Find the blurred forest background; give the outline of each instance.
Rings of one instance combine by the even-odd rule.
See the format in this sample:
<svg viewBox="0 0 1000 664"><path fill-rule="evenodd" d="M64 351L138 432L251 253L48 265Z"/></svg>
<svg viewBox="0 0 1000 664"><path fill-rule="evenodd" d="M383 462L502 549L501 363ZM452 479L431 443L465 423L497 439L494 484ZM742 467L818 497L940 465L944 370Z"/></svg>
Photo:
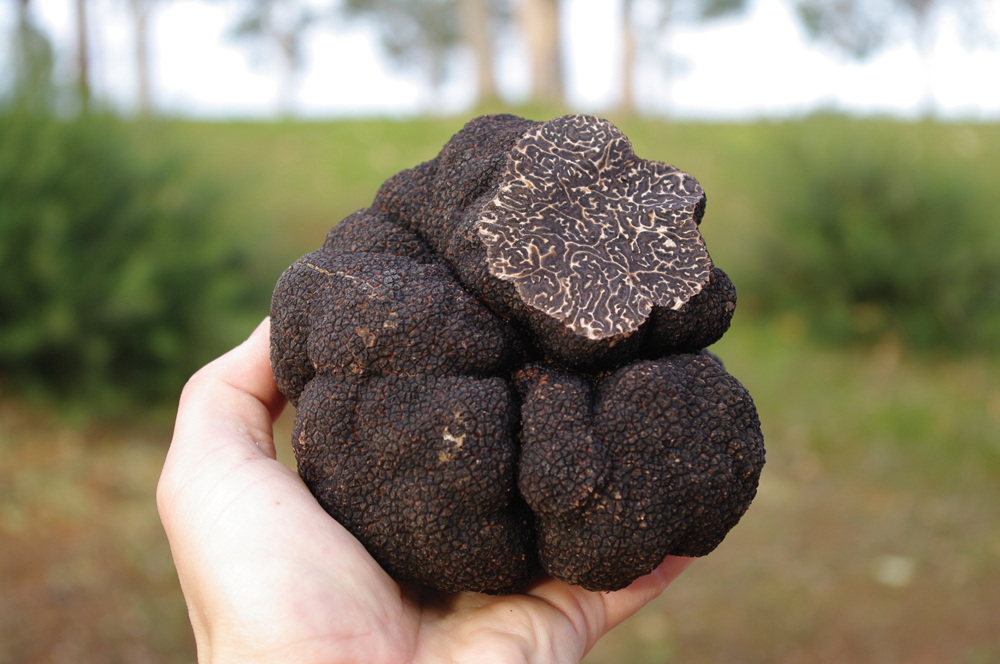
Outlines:
<svg viewBox="0 0 1000 664"><path fill-rule="evenodd" d="M73 0L74 39L62 44L38 22L32 0L12 0L14 21L5 35L0 104L0 664L59 662L181 663L195 661L191 630L153 497L179 390L192 371L244 338L267 312L271 289L286 265L319 245L330 225L369 203L383 179L432 157L468 118L483 112L511 111L541 121L576 109L566 95L565 0L243 0L233 4L231 36L251 53L274 55L279 81L273 119L212 121L158 111L150 71L149 29L166 0L128 0L134 39L135 104L125 113L93 86L93 0ZM1000 213L1000 123L941 117L931 85L915 118L860 117L830 112L718 122L670 119L670 107L637 108L637 90L684 75L668 48L671 33L750 11L750 0L619 0L621 53L617 101L601 111L629 135L639 156L669 162L699 178L710 200L702 230L715 262L732 276L740 294L731 332L713 348L756 398L769 455L758 498L746 517L714 554L698 562L660 598L599 643L586 662L853 662L1000 663ZM297 121L294 99L306 35L325 21L368 22L386 58L422 86L428 113ZM948 21L966 28L970 47L997 48L983 17L997 8L987 0L785 0L804 33L838 58L862 62L897 43L912 43L930 68L935 32ZM499 36L516 32L530 81L523 98L507 99L497 82ZM466 62L469 107L446 113L433 101L452 81L456 60ZM291 465L289 411L278 424L279 457ZM655 54L656 68L636 65Z"/></svg>

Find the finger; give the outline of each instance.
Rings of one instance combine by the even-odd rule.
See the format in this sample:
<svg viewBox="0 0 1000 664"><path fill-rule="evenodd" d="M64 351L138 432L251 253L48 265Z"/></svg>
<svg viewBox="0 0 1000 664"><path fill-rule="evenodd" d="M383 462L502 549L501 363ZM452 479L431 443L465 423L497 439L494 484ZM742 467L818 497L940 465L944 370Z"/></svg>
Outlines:
<svg viewBox="0 0 1000 664"><path fill-rule="evenodd" d="M266 319L244 343L205 367L191 378L182 395L173 438L157 492L158 507L188 606L199 647L215 639L235 649L274 636L269 619L273 615L293 615L304 606L329 604L331 598L344 598L333 610L313 617L297 615L297 626L309 634L319 622L328 628L349 625L348 633L364 633L385 622L382 617L400 606L397 587L354 537L323 510L296 473L274 460L272 423L286 403L275 386L269 363L269 325Z"/></svg>
<svg viewBox="0 0 1000 664"><path fill-rule="evenodd" d="M666 587L692 562L691 558L668 556L653 572L638 579L622 590L611 592L594 592L550 578L530 588L527 593L544 601L562 612L573 626L574 632L584 637L586 653L605 634L661 594Z"/></svg>
<svg viewBox="0 0 1000 664"><path fill-rule="evenodd" d="M693 558L668 556L653 572L636 580L626 588L619 591L600 595L604 603L608 630L619 624L658 596L693 562Z"/></svg>
<svg viewBox="0 0 1000 664"><path fill-rule="evenodd" d="M276 459L272 424L286 402L275 385L269 363L269 320L265 319L245 342L200 370L188 381L181 396L174 432L158 485L157 498L162 518L172 513L179 497L188 493L196 480L201 487L210 487L219 479L250 460L270 461Z"/></svg>
<svg viewBox="0 0 1000 664"><path fill-rule="evenodd" d="M269 358L270 319L268 316L259 324L246 341L202 369L192 379L196 391L222 387L216 382L223 382L238 393L249 397L267 408L273 420L279 416L285 405L286 401L277 388L271 370ZM228 401L226 405L238 405Z"/></svg>
<svg viewBox="0 0 1000 664"><path fill-rule="evenodd" d="M273 423L287 403L275 384L269 361L269 319L264 319L245 342L203 368L190 379L181 396L172 448L182 447L175 452L200 456L215 453L215 444L242 441L250 452L259 451L273 459L275 455L272 432Z"/></svg>

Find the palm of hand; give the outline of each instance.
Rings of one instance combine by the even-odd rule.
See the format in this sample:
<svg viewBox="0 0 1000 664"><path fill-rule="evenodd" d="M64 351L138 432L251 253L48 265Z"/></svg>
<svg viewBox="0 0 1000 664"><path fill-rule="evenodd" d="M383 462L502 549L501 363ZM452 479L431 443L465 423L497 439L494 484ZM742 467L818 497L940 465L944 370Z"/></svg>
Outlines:
<svg viewBox="0 0 1000 664"><path fill-rule="evenodd" d="M275 387L268 361L268 325L264 324L242 345L206 367L190 381L182 396L174 436L158 489L158 504L189 610L201 662L449 662L576 662L609 629L659 594L688 564L686 559L668 558L660 568L620 592L592 593L546 577L538 580L522 594L494 597L473 593L446 594L394 582L354 537L325 513L296 474L276 460L271 425L286 403Z"/></svg>

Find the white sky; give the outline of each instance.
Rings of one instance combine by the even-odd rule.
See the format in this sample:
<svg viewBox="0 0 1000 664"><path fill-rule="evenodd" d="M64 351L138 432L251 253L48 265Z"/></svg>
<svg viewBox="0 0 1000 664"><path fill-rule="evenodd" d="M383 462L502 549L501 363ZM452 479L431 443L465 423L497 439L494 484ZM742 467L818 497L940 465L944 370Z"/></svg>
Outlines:
<svg viewBox="0 0 1000 664"><path fill-rule="evenodd" d="M755 0L746 16L704 24L675 26L669 42L675 55L673 86L666 86L662 65L654 58L639 60L637 104L640 110L655 114L670 109L675 116L727 119L797 115L821 108L868 114L919 115L929 86L942 118L1000 120L1000 0L993 0L983 26L994 35L995 44L963 49L957 20L943 20L926 66L914 47L901 42L861 65L807 41L785 1ZM252 58L249 49L226 36L239 6L236 0L173 0L158 7L152 18L152 83L155 106L170 113L207 117L257 117L271 115L277 107L278 66L264 57ZM306 66L300 78L295 110L301 116L318 117L370 114L396 115L428 110L460 113L471 105L474 86L472 67L458 60L451 82L436 102L415 77L392 69L380 54L372 32L361 26L337 29L332 25L315 30L309 40ZM620 33L619 0L563 0L569 105L577 110L597 112L613 107L620 94ZM92 0L91 42L95 90L121 109L135 108L136 91L131 26L126 0ZM36 17L57 44L57 72L64 81L73 74L73 0L32 0ZM523 99L528 87L526 59L511 37L497 68L502 94L511 101ZM13 21L13 2L0 6L0 29L6 44Z"/></svg>

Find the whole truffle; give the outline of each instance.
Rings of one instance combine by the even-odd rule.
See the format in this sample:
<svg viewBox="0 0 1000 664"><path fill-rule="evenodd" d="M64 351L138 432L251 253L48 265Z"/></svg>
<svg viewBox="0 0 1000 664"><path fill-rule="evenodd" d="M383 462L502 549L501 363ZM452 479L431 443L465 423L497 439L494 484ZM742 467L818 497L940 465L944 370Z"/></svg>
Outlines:
<svg viewBox="0 0 1000 664"><path fill-rule="evenodd" d="M592 590L618 590L655 568L668 555L702 556L713 550L746 511L755 494L765 455L754 401L706 348L727 332L737 296L728 276L712 263L698 228L705 211L705 194L695 179L669 165L639 159L620 130L598 117L574 115L539 123L504 114L473 119L446 144L437 158L392 177L381 187L371 207L356 212L331 230L322 248L300 259L281 276L272 299L271 363L278 386L297 408L292 440L301 476L323 507L358 538L380 564L395 577L447 591L517 592L541 571Z"/></svg>

